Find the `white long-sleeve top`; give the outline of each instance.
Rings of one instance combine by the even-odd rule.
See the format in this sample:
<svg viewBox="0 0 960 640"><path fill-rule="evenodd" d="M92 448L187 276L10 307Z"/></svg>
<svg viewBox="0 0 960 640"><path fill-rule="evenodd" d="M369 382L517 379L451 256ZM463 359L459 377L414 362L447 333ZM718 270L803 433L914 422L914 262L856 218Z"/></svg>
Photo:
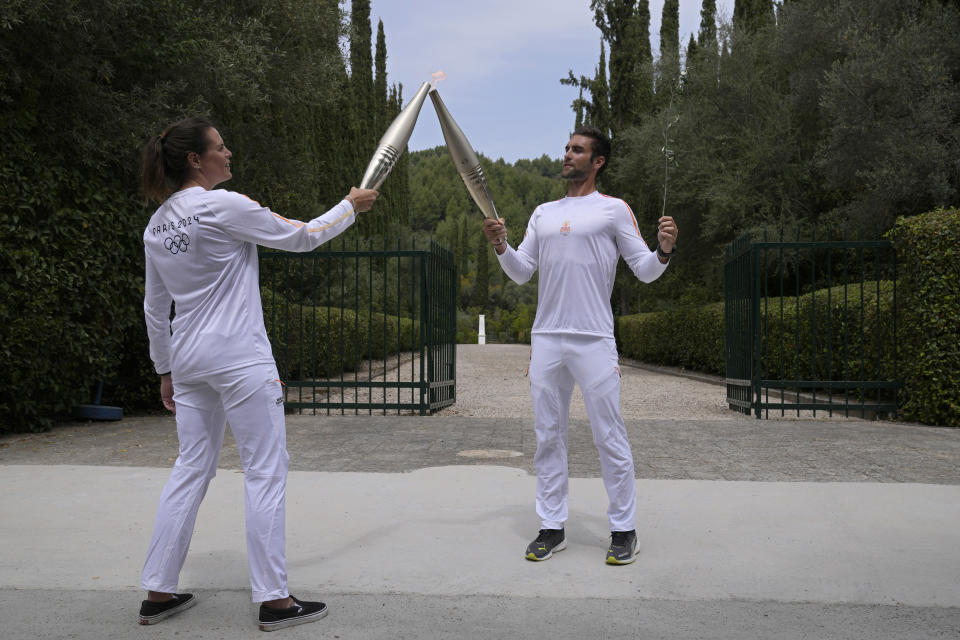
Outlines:
<svg viewBox="0 0 960 640"><path fill-rule="evenodd" d="M613 337L613 316L610 301L613 289L618 258L622 256L637 278L645 282L652 282L665 271L667 265L660 262L655 251L651 251L642 238L633 213L623 200L603 195L595 191L586 196L570 197L540 205L531 215L523 240L516 250L508 246L498 259L504 271L511 279L520 284L527 282L539 267L538 302L532 333L569 333Z"/></svg>
<svg viewBox="0 0 960 640"><path fill-rule="evenodd" d="M214 372L274 361L264 324L259 285L257 245L292 251L309 251L347 229L355 220L355 213L349 201L342 201L326 213L307 223L285 218L241 194L225 190L205 190L199 186L173 193L154 213L143 235L146 261L144 310L150 345L150 354L157 373L172 372L175 380L186 381ZM176 303L171 334L170 312L172 300Z"/></svg>

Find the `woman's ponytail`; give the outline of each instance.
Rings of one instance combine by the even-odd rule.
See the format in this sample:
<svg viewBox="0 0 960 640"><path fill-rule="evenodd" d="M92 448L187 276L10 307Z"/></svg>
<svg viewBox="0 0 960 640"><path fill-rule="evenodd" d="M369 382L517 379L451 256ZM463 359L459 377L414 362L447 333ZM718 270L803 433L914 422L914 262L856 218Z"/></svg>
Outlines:
<svg viewBox="0 0 960 640"><path fill-rule="evenodd" d="M142 157L142 181L144 194L147 202L153 201L162 202L170 192L164 169L163 148L163 135L153 137L144 147Z"/></svg>
<svg viewBox="0 0 960 640"><path fill-rule="evenodd" d="M209 142L208 131L214 126L208 121L201 118L191 117L172 124L161 134L150 139L143 149L142 162L142 181L144 193L147 201L162 202L171 192L184 184L190 176L190 167L186 156L192 152L202 156Z"/></svg>

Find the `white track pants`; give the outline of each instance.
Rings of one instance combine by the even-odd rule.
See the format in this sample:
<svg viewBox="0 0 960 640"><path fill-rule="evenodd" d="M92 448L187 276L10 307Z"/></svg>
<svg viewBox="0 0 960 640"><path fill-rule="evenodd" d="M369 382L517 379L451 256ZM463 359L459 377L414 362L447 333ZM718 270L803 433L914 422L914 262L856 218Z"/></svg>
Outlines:
<svg viewBox="0 0 960 640"><path fill-rule="evenodd" d="M174 383L179 455L161 495L153 533L142 574L143 589L162 592L175 592L191 539L198 510L211 479L215 476L227 421L237 443L244 473L246 533L250 578L254 603L288 597L285 550L285 487L289 459L287 451L281 386L275 365L257 365L210 376L202 383Z"/></svg>
<svg viewBox="0 0 960 640"><path fill-rule="evenodd" d="M635 529L636 493L632 453L619 407L620 377L615 341L611 338L565 334L533 334L529 375L534 412L537 447L534 462L537 473L536 510L544 528L561 529L568 517L569 488L567 458L567 435L570 402L575 382L580 386L601 464L602 476L609 500L608 514L611 531Z"/></svg>

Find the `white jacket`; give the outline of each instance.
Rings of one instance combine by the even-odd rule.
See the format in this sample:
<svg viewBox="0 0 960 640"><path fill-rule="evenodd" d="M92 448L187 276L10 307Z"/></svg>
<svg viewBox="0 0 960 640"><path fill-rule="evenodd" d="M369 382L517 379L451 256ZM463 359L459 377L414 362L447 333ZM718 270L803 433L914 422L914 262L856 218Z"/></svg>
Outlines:
<svg viewBox="0 0 960 640"><path fill-rule="evenodd" d="M356 220L352 204L345 200L317 218L306 223L282 217L243 195L229 191L193 187L172 194L154 213L143 235L146 261L144 310L150 345L150 354L157 373L172 372L175 380L186 381L202 377L206 374L254 364L274 362L264 325L259 286L259 271L256 245L291 251L308 251L341 233ZM175 301L176 314L171 325L169 320L171 301Z"/></svg>

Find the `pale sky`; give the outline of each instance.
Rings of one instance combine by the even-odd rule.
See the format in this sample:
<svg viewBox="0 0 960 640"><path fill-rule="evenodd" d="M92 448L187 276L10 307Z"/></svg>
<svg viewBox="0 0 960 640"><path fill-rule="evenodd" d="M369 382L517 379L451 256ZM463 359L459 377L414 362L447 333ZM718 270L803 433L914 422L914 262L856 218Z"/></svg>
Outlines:
<svg viewBox="0 0 960 640"><path fill-rule="evenodd" d="M600 33L594 24L589 0L486 0L481 3L444 0L371 0L371 20L374 42L378 20L383 20L386 38L388 84L402 83L405 101L411 97L423 81L431 81L431 73L441 69L448 76L437 86L446 106L475 149L490 158L513 162L520 158L559 157L575 121L570 104L578 96L575 88L559 84L571 69L576 76L593 76L600 54ZM407 148L417 151L443 144L442 133L430 100L426 100ZM699 31L701 0L680 0L680 46L684 50L691 34ZM659 32L663 0L650 0L652 52L659 56ZM718 13L729 18L733 0L718 0Z"/></svg>

